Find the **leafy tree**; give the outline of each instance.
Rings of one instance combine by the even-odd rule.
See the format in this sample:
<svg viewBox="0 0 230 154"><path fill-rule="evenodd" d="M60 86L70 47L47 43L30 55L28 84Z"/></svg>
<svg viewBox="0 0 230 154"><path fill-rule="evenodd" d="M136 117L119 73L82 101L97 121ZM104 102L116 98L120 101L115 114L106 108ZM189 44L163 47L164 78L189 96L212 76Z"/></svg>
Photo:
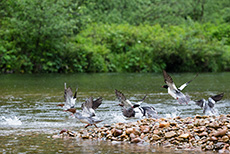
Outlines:
<svg viewBox="0 0 230 154"><path fill-rule="evenodd" d="M49 72L54 72L58 70L61 65L61 61L60 56L65 49L66 38L72 35L75 27L75 22L72 17L69 9L70 9L69 5L72 1L56 0L32 0L8 0L6 2L8 6L8 17L7 19L8 25L7 24L8 33L4 34L7 35L7 40L14 43L14 47L17 51L18 71L23 72L38 72L42 71Z"/></svg>

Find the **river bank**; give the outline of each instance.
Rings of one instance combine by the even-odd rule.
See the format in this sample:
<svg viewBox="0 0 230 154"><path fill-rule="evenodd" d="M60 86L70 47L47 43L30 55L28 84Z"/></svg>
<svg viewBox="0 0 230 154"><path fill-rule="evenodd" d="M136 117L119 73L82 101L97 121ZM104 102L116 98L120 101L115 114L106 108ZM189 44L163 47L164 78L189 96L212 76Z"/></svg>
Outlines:
<svg viewBox="0 0 230 154"><path fill-rule="evenodd" d="M230 114L226 115L214 116L200 116L198 115L193 118L189 117L185 118L178 117L174 118L148 119L143 119L136 122L126 123L117 123L109 125L105 124L103 127L97 128L92 128L82 129L76 132L68 130L65 130L61 133L57 135L53 135L52 138L77 138L95 140L107 140L111 141L115 143L124 142L140 144L144 144L157 146L161 146L167 148L188 150L197 151L215 151L221 153L229 153L230 149L229 145L230 131L229 133L230 125Z"/></svg>

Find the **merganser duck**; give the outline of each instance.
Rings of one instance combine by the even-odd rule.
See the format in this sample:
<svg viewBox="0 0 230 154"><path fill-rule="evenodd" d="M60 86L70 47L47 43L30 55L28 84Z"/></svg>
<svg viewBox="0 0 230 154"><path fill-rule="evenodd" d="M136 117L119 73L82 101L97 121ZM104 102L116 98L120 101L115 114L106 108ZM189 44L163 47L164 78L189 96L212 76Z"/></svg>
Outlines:
<svg viewBox="0 0 230 154"><path fill-rule="evenodd" d="M122 107L123 107L122 112L124 116L128 118L133 117L139 118L143 117L154 118L158 118L157 113L154 107L147 106L143 107L140 106L141 104L145 99L147 95L146 94L142 100L138 102L133 105L128 99L126 99L125 95L121 92L115 89L115 93L118 99L118 100L122 103L118 105Z"/></svg>
<svg viewBox="0 0 230 154"><path fill-rule="evenodd" d="M164 80L167 85L161 86L164 88L168 89L168 93L174 98L177 99L180 104L184 103L188 104L189 100L190 102L190 97L188 95L184 95L181 91L192 81L199 75L197 73L196 76L191 80L185 83L178 88L175 85L170 75L168 74L167 73L164 69L163 72Z"/></svg>
<svg viewBox="0 0 230 154"><path fill-rule="evenodd" d="M221 100L223 98L224 94L225 93L222 93L217 95L211 96L207 99L209 100L202 99L198 101L195 101L196 105L201 106L199 107L203 108L203 113L206 114L211 114L211 115L215 114L214 106L216 102Z"/></svg>
<svg viewBox="0 0 230 154"><path fill-rule="evenodd" d="M92 97L91 97L85 101L81 106L82 112L78 112L77 113L76 108L72 108L65 110L71 112L75 118L79 119L81 122L86 123L88 124L84 127L86 128L93 125L97 128L96 124L100 122L102 122L102 120L98 118L95 114L95 109L96 109L100 106L102 102L102 98L101 97L97 99L94 102Z"/></svg>
<svg viewBox="0 0 230 154"><path fill-rule="evenodd" d="M74 95L73 97L73 93L71 87L66 88L66 83L64 83L64 89L65 87L64 92L64 96L65 102L64 104L60 104L56 105L59 106L63 107L64 110L71 109L69 108L74 108L76 101L78 88L77 87Z"/></svg>

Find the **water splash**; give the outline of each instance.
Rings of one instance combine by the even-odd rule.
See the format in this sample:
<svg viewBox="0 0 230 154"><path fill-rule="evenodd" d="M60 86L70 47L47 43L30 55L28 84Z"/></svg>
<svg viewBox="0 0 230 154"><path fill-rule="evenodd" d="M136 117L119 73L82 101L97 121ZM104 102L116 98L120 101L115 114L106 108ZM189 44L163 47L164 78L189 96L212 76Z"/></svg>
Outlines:
<svg viewBox="0 0 230 154"><path fill-rule="evenodd" d="M172 108L175 109L170 112L172 113L165 114L165 117L168 118L174 118L178 116L180 116L181 112L182 111L180 111L175 107Z"/></svg>
<svg viewBox="0 0 230 154"><path fill-rule="evenodd" d="M8 125L14 125L14 126L18 125L22 125L21 119L20 121L15 115L13 118L7 118L3 116L2 117L2 121L3 119L5 123L3 124Z"/></svg>
<svg viewBox="0 0 230 154"><path fill-rule="evenodd" d="M116 123L120 122L123 123L127 122L127 121L123 115L119 113L115 112L111 112L108 116L108 114L105 116L110 118L106 119L106 122L109 123Z"/></svg>

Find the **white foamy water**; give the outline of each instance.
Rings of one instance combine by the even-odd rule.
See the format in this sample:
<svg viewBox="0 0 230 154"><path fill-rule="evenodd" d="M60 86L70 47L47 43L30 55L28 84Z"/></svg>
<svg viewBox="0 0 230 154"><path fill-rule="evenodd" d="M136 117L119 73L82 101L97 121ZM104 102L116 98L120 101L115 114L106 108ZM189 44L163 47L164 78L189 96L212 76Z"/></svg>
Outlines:
<svg viewBox="0 0 230 154"><path fill-rule="evenodd" d="M172 107L174 108L170 111L170 113L165 114L165 117L168 118L174 118L178 116L180 116L181 112L182 111L179 111L176 107Z"/></svg>
<svg viewBox="0 0 230 154"><path fill-rule="evenodd" d="M7 118L3 116L2 115L1 120L3 122L0 122L4 125L11 125L15 126L22 125L22 121L17 117L15 116L12 118Z"/></svg>

